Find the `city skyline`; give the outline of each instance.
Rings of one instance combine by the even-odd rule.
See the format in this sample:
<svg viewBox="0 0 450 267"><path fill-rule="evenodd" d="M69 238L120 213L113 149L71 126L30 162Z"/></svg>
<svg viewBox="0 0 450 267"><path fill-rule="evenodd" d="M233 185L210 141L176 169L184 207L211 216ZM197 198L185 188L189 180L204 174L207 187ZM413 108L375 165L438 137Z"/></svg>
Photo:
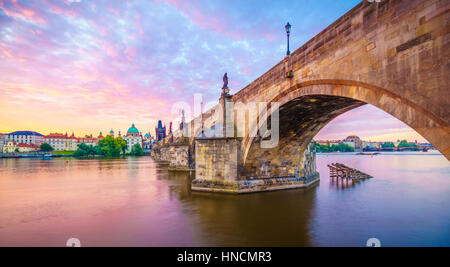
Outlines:
<svg viewBox="0 0 450 267"><path fill-rule="evenodd" d="M3 74L0 80L0 121L0 132L6 133L18 130L33 130L44 133L74 131L83 135L114 129L126 129L132 121L144 129L154 129L158 120L163 120L167 125L180 115L171 113L172 104L178 101L192 103L194 93L202 93L205 102L217 101L220 95L221 77L225 71L229 73L231 94L237 92L285 57L285 33L283 27L287 20L292 24L291 37L291 51L295 50L358 3L360 1L324 1L318 4L314 1L288 2L265 2L266 9L254 9L261 1L226 1L192 1L162 0L130 3L116 2L99 3L80 0L76 1L47 1L43 3L19 1L0 1L0 67ZM344 114L326 126L316 139L331 139L342 134L342 127L349 133L374 140L396 139L400 136L408 136L413 140L425 140L413 130L389 115L368 105ZM369 115L371 120L364 119Z"/></svg>
<svg viewBox="0 0 450 267"><path fill-rule="evenodd" d="M349 121L347 117L343 117L331 122L326 126L315 136L314 140L319 141L331 141L342 140L351 135L355 135L359 137L364 141L379 142L395 142L401 140L405 140L409 142L429 143L428 141L414 131L411 133L406 129L399 129L404 130L393 134L384 134L376 136L370 136L358 134L363 132L357 130L356 133L345 132L346 125L352 123L359 123L362 119L353 121ZM83 138L90 135L94 138L101 135L104 136L110 135L111 129L114 133L114 137L120 134L126 134L127 130L113 128L104 131L102 130L98 130L93 132L77 134L76 130L70 131L66 130L58 131L52 131L47 133L37 132L44 135L59 134L70 136L69 137L73 135L78 138ZM149 133L153 139L157 136L156 129L150 129L149 131L143 130L145 131L139 130L139 133L143 136ZM32 130L17 130L9 132L0 132L0 134L7 134L18 131L36 131ZM162 129L169 131L169 129L163 121L162 123L163 127ZM364 130L370 133L380 131L380 129L376 129L374 130ZM401 126L402 122L397 120L397 123ZM363 109L362 113L366 113L368 111ZM328 128L332 128L331 132Z"/></svg>

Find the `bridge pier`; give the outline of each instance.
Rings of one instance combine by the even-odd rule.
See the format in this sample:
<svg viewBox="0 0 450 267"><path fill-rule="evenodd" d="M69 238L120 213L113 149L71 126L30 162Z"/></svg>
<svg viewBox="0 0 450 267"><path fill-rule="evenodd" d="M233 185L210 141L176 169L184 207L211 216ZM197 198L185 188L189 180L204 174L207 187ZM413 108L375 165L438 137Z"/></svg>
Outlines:
<svg viewBox="0 0 450 267"><path fill-rule="evenodd" d="M195 139L195 157L196 161L195 170L195 178L192 182L191 191L227 193L237 194L299 188L304 188L314 184L319 181L319 174L316 170L314 145L310 145L305 151L303 165L291 166L286 166L290 169L295 169L294 173L282 177L278 176L255 177L248 174L243 165L242 160L241 139L237 138L217 138L203 139Z"/></svg>
<svg viewBox="0 0 450 267"><path fill-rule="evenodd" d="M160 163L167 164L169 165L168 168L169 171L189 171L193 170L193 162L194 162L189 144L183 143L173 143L171 144L165 144L156 148L152 150L151 155L153 159Z"/></svg>
<svg viewBox="0 0 450 267"><path fill-rule="evenodd" d="M193 169L193 162L191 154L189 145L181 144L174 144L169 146L169 165L168 170L171 171L189 171Z"/></svg>
<svg viewBox="0 0 450 267"><path fill-rule="evenodd" d="M153 159L159 163L168 164L170 160L168 150L168 146L160 146L158 147L153 149L150 154Z"/></svg>

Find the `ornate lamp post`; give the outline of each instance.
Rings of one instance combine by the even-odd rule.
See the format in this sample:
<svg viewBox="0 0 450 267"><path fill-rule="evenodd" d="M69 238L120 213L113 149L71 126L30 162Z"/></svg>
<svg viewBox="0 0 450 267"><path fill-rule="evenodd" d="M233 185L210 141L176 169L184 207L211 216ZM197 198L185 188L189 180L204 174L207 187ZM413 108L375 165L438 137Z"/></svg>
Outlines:
<svg viewBox="0 0 450 267"><path fill-rule="evenodd" d="M287 35L287 56L291 55L290 54L289 45L289 41L290 33L291 25L288 23L290 22L288 22L285 27Z"/></svg>

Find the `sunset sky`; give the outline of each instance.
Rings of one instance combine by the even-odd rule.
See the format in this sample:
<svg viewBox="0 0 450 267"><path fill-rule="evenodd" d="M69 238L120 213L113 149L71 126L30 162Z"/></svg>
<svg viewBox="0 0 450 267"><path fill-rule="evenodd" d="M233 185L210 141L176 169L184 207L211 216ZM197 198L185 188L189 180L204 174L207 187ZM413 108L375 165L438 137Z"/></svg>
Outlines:
<svg viewBox="0 0 450 267"><path fill-rule="evenodd" d="M47 134L51 132L73 132L77 135L105 133L112 129L125 132L132 122L143 132L154 131L157 120L161 119L167 124L180 115L171 113L172 104L179 101L193 102L193 94L202 93L205 102L218 100L224 72L229 73L231 93L235 93L283 59L286 47L284 26L288 20L292 24L291 45L292 52L361 1L355 0L332 0L276 1L254 0L200 1L166 0L144 1L45 0L41 1L0 0L0 134L18 130L32 130ZM316 139L343 139L349 134L356 134L366 140L392 140L403 139L425 141L422 137L398 120L369 104L342 115L327 126Z"/></svg>

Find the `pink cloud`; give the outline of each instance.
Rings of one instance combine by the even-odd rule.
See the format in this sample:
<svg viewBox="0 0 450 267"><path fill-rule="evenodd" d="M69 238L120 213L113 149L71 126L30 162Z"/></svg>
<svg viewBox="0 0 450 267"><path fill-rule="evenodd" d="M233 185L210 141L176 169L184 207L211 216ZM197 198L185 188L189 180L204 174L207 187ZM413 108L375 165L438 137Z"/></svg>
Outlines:
<svg viewBox="0 0 450 267"><path fill-rule="evenodd" d="M124 51L127 59L129 62L133 62L134 61L136 57L138 52L137 49L127 46Z"/></svg>
<svg viewBox="0 0 450 267"><path fill-rule="evenodd" d="M120 17L120 14L118 10L112 7L108 7L107 10L114 14L116 17Z"/></svg>
<svg viewBox="0 0 450 267"><path fill-rule="evenodd" d="M61 15L63 15L72 18L79 16L79 11L72 6L71 7L70 2L66 1L62 2L65 4L63 5L59 5L52 2L48 0L44 0L45 4L49 7L50 11L56 14Z"/></svg>
<svg viewBox="0 0 450 267"><path fill-rule="evenodd" d="M6 15L15 19L25 20L33 23L41 25L45 25L47 24L47 20L46 18L41 12L27 8L19 4L17 0L12 0L11 2L12 8L10 8L6 6L4 1L0 1L0 8L4 11Z"/></svg>
<svg viewBox="0 0 450 267"><path fill-rule="evenodd" d="M97 22L93 19L88 19L89 22L91 26L93 26L101 35L105 36L109 34L110 30L106 27Z"/></svg>

